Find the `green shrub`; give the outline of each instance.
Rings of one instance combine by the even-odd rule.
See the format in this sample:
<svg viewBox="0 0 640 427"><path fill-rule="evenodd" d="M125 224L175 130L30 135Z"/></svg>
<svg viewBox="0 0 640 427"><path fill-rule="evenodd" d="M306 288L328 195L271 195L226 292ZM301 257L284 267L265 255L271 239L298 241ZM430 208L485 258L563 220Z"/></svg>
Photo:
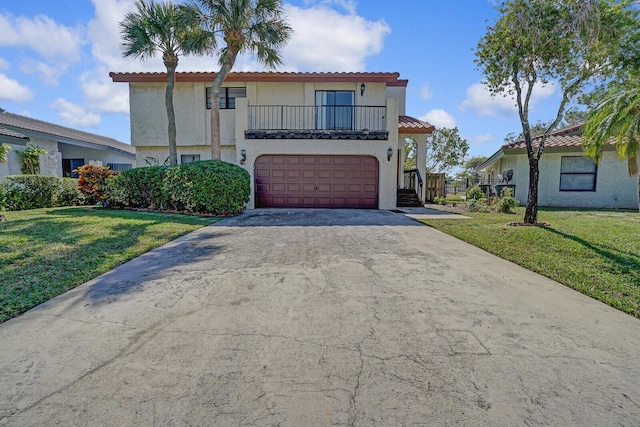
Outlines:
<svg viewBox="0 0 640 427"><path fill-rule="evenodd" d="M481 199L485 199L486 197L485 193L484 193L477 183L475 185L466 191L466 198L468 201Z"/></svg>
<svg viewBox="0 0 640 427"><path fill-rule="evenodd" d="M35 175L16 175L12 176L7 176L2 184L5 200L4 205L7 210L22 210L57 206L60 189L60 180L58 177Z"/></svg>
<svg viewBox="0 0 640 427"><path fill-rule="evenodd" d="M94 204L99 202L106 204L106 199L107 179L111 176L115 175L119 172L111 171L109 167L88 165L84 165L74 170L79 175L78 182L78 187L80 191L85 197L89 204Z"/></svg>
<svg viewBox="0 0 640 427"><path fill-rule="evenodd" d="M513 192L511 188L505 187L501 192L499 199L497 203L497 208L499 212L506 213L514 213L513 209L519 204L516 199L512 197Z"/></svg>
<svg viewBox="0 0 640 427"><path fill-rule="evenodd" d="M17 149L15 152L18 158L21 163L21 172L26 175L36 174L40 174L40 155L47 154L47 150L44 149L38 146L30 146L21 151Z"/></svg>
<svg viewBox="0 0 640 427"><path fill-rule="evenodd" d="M4 185L2 181L0 181L0 211L5 210L6 208L6 198L5 194Z"/></svg>
<svg viewBox="0 0 640 427"><path fill-rule="evenodd" d="M165 171L165 187L172 201L182 203L186 209L192 212L207 212L219 215L232 215L243 211L248 203L250 194L250 174L241 167L219 160L193 162L169 168Z"/></svg>
<svg viewBox="0 0 640 427"><path fill-rule="evenodd" d="M164 183L165 173L168 167L162 166L152 166L146 167L136 168L124 171L108 179L108 201L112 204L114 203L129 207L161 208L176 207L171 201L167 190Z"/></svg>
<svg viewBox="0 0 640 427"><path fill-rule="evenodd" d="M72 178L60 178L59 186L59 190L57 200L57 206L77 206L85 204L85 197L80 191L78 187L78 179Z"/></svg>
<svg viewBox="0 0 640 427"><path fill-rule="evenodd" d="M466 202L468 210L472 212L489 212L491 209L491 201L483 197L481 198L474 198L470 199Z"/></svg>
<svg viewBox="0 0 640 427"><path fill-rule="evenodd" d="M433 199L433 201L435 204L446 205L447 201L446 197L435 196Z"/></svg>

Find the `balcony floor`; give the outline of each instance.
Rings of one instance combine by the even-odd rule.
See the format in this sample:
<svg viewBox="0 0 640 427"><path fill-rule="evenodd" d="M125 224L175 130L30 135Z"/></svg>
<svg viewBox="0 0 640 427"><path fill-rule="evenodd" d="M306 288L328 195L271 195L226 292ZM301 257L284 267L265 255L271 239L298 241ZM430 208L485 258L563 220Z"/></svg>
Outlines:
<svg viewBox="0 0 640 427"><path fill-rule="evenodd" d="M334 139L357 140L388 140L388 131L347 130L246 130L245 135L246 139Z"/></svg>

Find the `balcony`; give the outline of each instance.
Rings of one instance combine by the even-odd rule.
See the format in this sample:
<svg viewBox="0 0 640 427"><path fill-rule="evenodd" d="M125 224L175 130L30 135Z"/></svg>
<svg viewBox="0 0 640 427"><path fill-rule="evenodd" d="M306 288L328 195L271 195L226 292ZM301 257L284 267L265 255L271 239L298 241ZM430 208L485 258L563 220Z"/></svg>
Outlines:
<svg viewBox="0 0 640 427"><path fill-rule="evenodd" d="M387 140L389 135L387 128L387 110L385 106L335 106L331 105L313 106L300 106L269 105L265 106L248 106L248 128L245 132L246 139L339 139L362 140Z"/></svg>

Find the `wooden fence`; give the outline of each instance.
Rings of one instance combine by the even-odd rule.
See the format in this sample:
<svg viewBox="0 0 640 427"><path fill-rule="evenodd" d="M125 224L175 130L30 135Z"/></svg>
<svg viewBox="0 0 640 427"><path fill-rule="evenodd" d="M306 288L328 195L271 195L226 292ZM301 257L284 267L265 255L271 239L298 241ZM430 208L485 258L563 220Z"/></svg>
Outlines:
<svg viewBox="0 0 640 427"><path fill-rule="evenodd" d="M431 173L427 173L426 182L426 195L425 200L431 202L436 197L446 197L446 174L442 173L438 174Z"/></svg>

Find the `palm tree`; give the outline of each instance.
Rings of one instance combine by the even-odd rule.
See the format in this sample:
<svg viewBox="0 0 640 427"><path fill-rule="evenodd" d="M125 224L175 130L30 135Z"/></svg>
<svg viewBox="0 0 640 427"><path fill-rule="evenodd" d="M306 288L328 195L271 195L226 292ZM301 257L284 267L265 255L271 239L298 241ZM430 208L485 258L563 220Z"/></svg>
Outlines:
<svg viewBox="0 0 640 427"><path fill-rule="evenodd" d="M198 22L202 28L217 38L224 41L225 46L219 49L219 62L220 68L212 84L211 107L211 141L212 159L221 159L219 96L222 84L233 67L238 54L246 52L255 54L259 62L266 67L273 68L282 63L279 50L286 45L292 34L292 29L285 20L282 0L193 0L190 4L185 7L186 15L190 16L189 22Z"/></svg>
<svg viewBox="0 0 640 427"><path fill-rule="evenodd" d="M583 147L587 156L592 157L596 162L600 161L604 147L613 140L619 159L627 159L629 176L638 176L638 198L640 211L640 176L638 164L638 157L640 153L640 87L636 86L629 89L620 88L616 89L590 113L583 129Z"/></svg>
<svg viewBox="0 0 640 427"><path fill-rule="evenodd" d="M177 164L176 129L175 116L173 102L173 92L175 84L175 73L178 63L180 54L201 54L213 52L213 44L209 34L197 26L193 27L184 24L181 18L181 9L169 2L156 3L151 0L136 0L136 12L128 12L120 25L120 31L122 39L123 56L137 58L144 60L153 57L158 53L162 53L162 58L167 71L167 81L165 99L168 122L169 162L172 166Z"/></svg>

